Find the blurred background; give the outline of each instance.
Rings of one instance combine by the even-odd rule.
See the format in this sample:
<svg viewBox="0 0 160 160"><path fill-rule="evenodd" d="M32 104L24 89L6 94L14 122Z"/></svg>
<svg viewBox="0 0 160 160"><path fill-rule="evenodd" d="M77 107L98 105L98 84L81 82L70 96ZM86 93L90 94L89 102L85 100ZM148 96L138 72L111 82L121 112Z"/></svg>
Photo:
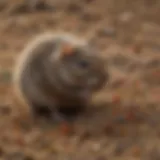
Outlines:
<svg viewBox="0 0 160 160"><path fill-rule="evenodd" d="M15 160L50 160L54 159L59 160L80 160L84 159L101 160L113 159L134 160L151 160L160 160L160 114L159 110L160 106L160 10L160 0L0 0L0 159ZM95 109L91 109L87 116L83 116L75 122L71 128L63 124L59 126L61 130L57 130L57 125L49 122L39 122L36 124L20 123L14 123L10 115L11 114L10 95L11 78L14 61L24 47L27 42L36 35L47 31L66 31L84 37L90 37L91 42L99 49L101 54L106 60L110 74L110 80L109 84L94 100L101 105Z"/></svg>

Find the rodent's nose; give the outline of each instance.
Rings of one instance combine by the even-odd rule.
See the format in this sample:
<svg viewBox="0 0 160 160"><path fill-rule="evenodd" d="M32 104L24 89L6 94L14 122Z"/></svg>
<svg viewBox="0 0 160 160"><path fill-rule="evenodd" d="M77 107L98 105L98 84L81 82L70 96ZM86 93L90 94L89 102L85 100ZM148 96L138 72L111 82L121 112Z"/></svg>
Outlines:
<svg viewBox="0 0 160 160"><path fill-rule="evenodd" d="M88 85L95 89L95 90L99 90L99 89L103 88L108 81L108 77L109 78L107 73L105 74L103 74L99 72L99 75L98 76L94 76L88 81Z"/></svg>

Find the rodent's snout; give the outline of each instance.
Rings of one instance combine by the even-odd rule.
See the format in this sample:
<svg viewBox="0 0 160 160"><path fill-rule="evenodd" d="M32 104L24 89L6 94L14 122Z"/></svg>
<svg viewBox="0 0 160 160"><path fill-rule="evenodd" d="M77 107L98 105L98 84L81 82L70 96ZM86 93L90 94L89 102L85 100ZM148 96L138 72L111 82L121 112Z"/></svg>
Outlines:
<svg viewBox="0 0 160 160"><path fill-rule="evenodd" d="M100 72L95 75L91 76L89 80L88 81L88 86L89 86L94 90L99 90L104 87L107 82L108 82L108 77L109 79L107 71L106 73L104 72L105 73Z"/></svg>

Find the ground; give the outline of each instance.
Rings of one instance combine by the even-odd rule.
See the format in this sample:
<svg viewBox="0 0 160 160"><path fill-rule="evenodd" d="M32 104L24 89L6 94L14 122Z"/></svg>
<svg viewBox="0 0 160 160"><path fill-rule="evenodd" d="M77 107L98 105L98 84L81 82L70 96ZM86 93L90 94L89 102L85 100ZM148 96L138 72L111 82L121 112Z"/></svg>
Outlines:
<svg viewBox="0 0 160 160"><path fill-rule="evenodd" d="M139 0L135 1L131 0L123 0L119 1L115 0L50 0L44 6L43 2L36 7L30 8L21 0L6 0L0 2L0 86L0 155L1 159L18 160L42 160L46 159L67 160L80 160L84 159L99 160L106 160L110 159L117 160L151 160L160 160L160 154L160 94L160 19L158 15L160 14L160 1L156 0ZM36 35L45 31L65 31L73 33L83 37L89 37L91 41L102 52L100 53L106 60L106 65L108 65L110 80L103 90L93 98L93 105L84 114L80 116L71 124L57 124L46 121L40 121L33 123L14 122L11 115L12 111L9 104L11 97L10 90L12 69L16 58L27 42Z"/></svg>

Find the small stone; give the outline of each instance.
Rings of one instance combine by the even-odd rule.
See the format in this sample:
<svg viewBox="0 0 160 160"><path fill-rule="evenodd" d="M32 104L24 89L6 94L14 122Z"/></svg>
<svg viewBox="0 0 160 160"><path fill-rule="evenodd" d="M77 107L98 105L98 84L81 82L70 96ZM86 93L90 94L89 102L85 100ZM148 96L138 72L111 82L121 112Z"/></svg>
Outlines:
<svg viewBox="0 0 160 160"><path fill-rule="evenodd" d="M122 143L118 143L120 144L117 144L114 150L114 154L115 156L119 156L123 154L125 150L126 146Z"/></svg>
<svg viewBox="0 0 160 160"><path fill-rule="evenodd" d="M116 68L121 71L129 72L133 72L133 71L137 70L143 66L142 61L141 63L138 59L134 59L132 56L128 55L125 55L121 53L116 53L118 54L114 55L108 59L108 63L112 66Z"/></svg>
<svg viewBox="0 0 160 160"><path fill-rule="evenodd" d="M134 121L136 118L136 113L135 112L131 110L130 112L129 110L126 114L126 120L129 121Z"/></svg>
<svg viewBox="0 0 160 160"><path fill-rule="evenodd" d="M99 152L97 151L101 150L102 147L100 143L94 143L92 146L92 150L95 152Z"/></svg>
<svg viewBox="0 0 160 160"><path fill-rule="evenodd" d="M142 152L140 147L138 146L136 146L132 148L132 153L134 157L139 157L140 156Z"/></svg>
<svg viewBox="0 0 160 160"><path fill-rule="evenodd" d="M111 83L111 88L116 89L114 88L118 88L124 85L125 83L125 79L117 79Z"/></svg>
<svg viewBox="0 0 160 160"><path fill-rule="evenodd" d="M124 22L124 23L129 21L133 18L134 14L131 12L124 12L119 16L119 20L122 22Z"/></svg>
<svg viewBox="0 0 160 160"><path fill-rule="evenodd" d="M28 155L28 156L25 157L24 160L34 160L34 158Z"/></svg>
<svg viewBox="0 0 160 160"><path fill-rule="evenodd" d="M64 122L63 121L61 125L60 123L60 130L63 135L71 135L73 133L73 129L71 125L70 127L70 124Z"/></svg>
<svg viewBox="0 0 160 160"><path fill-rule="evenodd" d="M21 152L12 152L14 153L10 153L5 156L5 159L8 160L25 160L25 155Z"/></svg>
<svg viewBox="0 0 160 160"><path fill-rule="evenodd" d="M6 50L8 47L8 45L4 42L0 44L0 50Z"/></svg>
<svg viewBox="0 0 160 160"><path fill-rule="evenodd" d="M112 124L107 124L104 129L104 131L106 134L107 135L112 135L114 133L114 129Z"/></svg>
<svg viewBox="0 0 160 160"><path fill-rule="evenodd" d="M143 46L141 43L136 43L138 44L134 44L133 49L134 53L139 54L142 52Z"/></svg>
<svg viewBox="0 0 160 160"><path fill-rule="evenodd" d="M121 101L121 97L120 96L115 94L116 95L113 95L112 99L112 103L117 104L119 104Z"/></svg>
<svg viewBox="0 0 160 160"><path fill-rule="evenodd" d="M14 7L9 10L9 13L12 14L17 14L28 13L39 10L46 11L55 11L55 8L52 6L43 1L39 0L38 1L36 0L26 0L28 1L24 1L24 3L20 3L14 6Z"/></svg>
<svg viewBox="0 0 160 160"><path fill-rule="evenodd" d="M50 5L51 4L49 4L45 2L40 1L40 2L36 4L33 8L33 9L37 10L50 11L55 11L55 7Z"/></svg>
<svg viewBox="0 0 160 160"><path fill-rule="evenodd" d="M150 70L149 71L144 73L144 75L142 75L142 80L146 83L151 86L155 86L160 84L160 68L155 69L157 68L155 68Z"/></svg>
<svg viewBox="0 0 160 160"><path fill-rule="evenodd" d="M2 157L3 156L5 152L4 152L3 148L0 147L0 157Z"/></svg>
<svg viewBox="0 0 160 160"><path fill-rule="evenodd" d="M10 71L4 71L0 73L0 81L4 82L7 83L5 82L10 82L12 75Z"/></svg>
<svg viewBox="0 0 160 160"><path fill-rule="evenodd" d="M127 66L131 61L132 60L128 57L124 55L120 54L117 54L115 55L109 59L109 63L112 65L116 66L117 67Z"/></svg>
<svg viewBox="0 0 160 160"><path fill-rule="evenodd" d="M118 134L120 137L124 137L128 136L128 131L126 127L121 127L120 129L119 127Z"/></svg>
<svg viewBox="0 0 160 160"><path fill-rule="evenodd" d="M112 37L116 36L116 32L114 28L103 28L98 31L98 36L102 36L100 37L107 36Z"/></svg>
<svg viewBox="0 0 160 160"><path fill-rule="evenodd" d="M82 11L83 8L81 8L83 7L76 3L70 3L67 8L67 11L70 12L78 12Z"/></svg>
<svg viewBox="0 0 160 160"><path fill-rule="evenodd" d="M119 124L123 124L126 123L126 120L124 116L123 115L119 115L115 117L115 121Z"/></svg>
<svg viewBox="0 0 160 160"><path fill-rule="evenodd" d="M147 64L146 62L145 68L148 69L153 69L157 67L160 67L160 59L154 59L150 60Z"/></svg>
<svg viewBox="0 0 160 160"><path fill-rule="evenodd" d="M104 156L100 156L95 159L97 160L107 160L109 159Z"/></svg>
<svg viewBox="0 0 160 160"><path fill-rule="evenodd" d="M0 105L0 113L4 115L9 115L11 112L11 108L9 108L9 107L4 105Z"/></svg>
<svg viewBox="0 0 160 160"><path fill-rule="evenodd" d="M0 6L0 12L4 11L8 6L6 2L5 4L5 1L1 1Z"/></svg>
<svg viewBox="0 0 160 160"><path fill-rule="evenodd" d="M80 142L82 142L90 138L91 137L91 133L89 131L85 131L81 134L80 138Z"/></svg>
<svg viewBox="0 0 160 160"><path fill-rule="evenodd" d="M151 160L149 159L158 160L160 159L160 152L157 147L154 147L147 155L147 156L146 160Z"/></svg>
<svg viewBox="0 0 160 160"><path fill-rule="evenodd" d="M83 12L81 16L81 19L88 22L92 22L95 21L100 20L100 16L98 15L93 14L89 12Z"/></svg>
<svg viewBox="0 0 160 160"><path fill-rule="evenodd" d="M93 2L94 1L96 0L84 0L84 2L89 3Z"/></svg>

